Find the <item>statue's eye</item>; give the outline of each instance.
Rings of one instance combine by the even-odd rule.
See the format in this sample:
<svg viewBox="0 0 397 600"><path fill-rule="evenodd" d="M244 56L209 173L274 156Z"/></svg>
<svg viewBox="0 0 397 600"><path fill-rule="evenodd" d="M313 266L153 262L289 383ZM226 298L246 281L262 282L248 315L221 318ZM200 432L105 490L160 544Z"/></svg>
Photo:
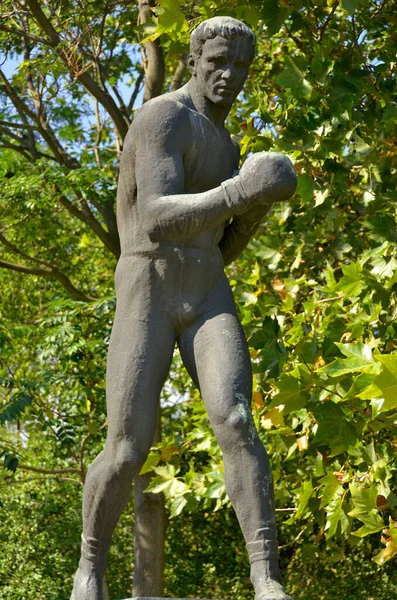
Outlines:
<svg viewBox="0 0 397 600"><path fill-rule="evenodd" d="M207 61L211 63L211 64L218 65L224 64L225 60L225 58L220 56L217 57L212 57Z"/></svg>

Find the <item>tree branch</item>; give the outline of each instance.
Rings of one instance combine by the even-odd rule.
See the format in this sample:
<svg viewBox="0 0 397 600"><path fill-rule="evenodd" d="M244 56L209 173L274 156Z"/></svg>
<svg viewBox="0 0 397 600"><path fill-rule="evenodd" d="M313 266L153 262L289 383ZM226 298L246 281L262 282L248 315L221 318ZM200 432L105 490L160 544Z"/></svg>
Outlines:
<svg viewBox="0 0 397 600"><path fill-rule="evenodd" d="M183 80L187 67L187 61L188 55L184 52L180 57L172 80L171 87L171 91L175 91L179 89L182 85Z"/></svg>
<svg viewBox="0 0 397 600"><path fill-rule="evenodd" d="M8 262L0 259L0 268L4 268L10 270L18 272L22 272L28 274L37 275L47 277L52 277L51 271L43 269L31 267L27 267L23 265Z"/></svg>
<svg viewBox="0 0 397 600"><path fill-rule="evenodd" d="M19 143L28 150L29 150L29 145L27 142L27 140L18 135L12 131L7 127L3 125L0 125L0 133L3 133L2 132L7 136L11 138Z"/></svg>
<svg viewBox="0 0 397 600"><path fill-rule="evenodd" d="M106 247L118 258L120 254L120 244L117 231L112 231L113 235L106 231L92 213L87 203L81 194L82 193L77 192L79 200L82 205L81 210L74 205L66 196L61 193L59 197L60 202L68 212L90 227L90 228L99 238ZM112 226L111 220L115 218L113 206L109 212L113 214L108 214L109 222L110 226ZM101 207L100 212L105 211L107 209ZM112 229L109 226L109 231ZM59 187L58 190L60 192Z"/></svg>
<svg viewBox="0 0 397 600"><path fill-rule="evenodd" d="M290 542L281 546L278 546L278 550L286 548L292 545L297 542L306 530L306 527L304 527L296 537Z"/></svg>
<svg viewBox="0 0 397 600"><path fill-rule="evenodd" d="M163 87L165 71L165 65L163 53L159 37L154 42L147 42L143 45L147 55L147 63L145 66L145 85L143 101L144 103L153 98L160 95ZM154 0L139 0L139 10L138 23L141 24L145 23L150 18L152 13L151 8L155 4Z"/></svg>
<svg viewBox="0 0 397 600"><path fill-rule="evenodd" d="M102 163L100 153L100 148L99 148L101 141L103 129L103 125L104 125L101 121L99 111L99 105L98 101L95 101L95 105L96 127L97 133L96 137L95 142L93 147L97 165L100 169L102 167Z"/></svg>
<svg viewBox="0 0 397 600"><path fill-rule="evenodd" d="M79 484L79 485L83 485L82 481L67 477L60 477L53 476L49 477L37 477L26 479L22 479L18 480L14 479L8 481L4 484L0 485L0 487L4 487L8 485L22 484L34 481L45 481L49 480L64 481L68 481Z"/></svg>
<svg viewBox="0 0 397 600"><path fill-rule="evenodd" d="M21 30L16 29L0 24L0 31L4 31L5 32L14 34L20 37L24 36L36 42L47 46L51 46L51 43L43 37L37 36L28 32Z"/></svg>
<svg viewBox="0 0 397 600"><path fill-rule="evenodd" d="M53 153L58 162L74 169L80 167L78 161L65 151L61 144L59 142L43 114L36 114L18 95L15 91L2 70L0 70L0 77L4 83L6 93L18 111L19 114L23 114L37 123L37 129L42 136Z"/></svg>
<svg viewBox="0 0 397 600"><path fill-rule="evenodd" d="M34 89L33 80L30 67L31 47L26 36L23 36L23 49L24 62L28 62L29 67L26 69L24 69L24 75L28 90L30 96L34 95L35 90ZM34 160L37 160L38 156L38 152L34 132L32 129L28 129L27 134L29 149ZM24 13L21 17L23 30L26 33L28 33L29 26L27 17ZM38 114L40 114L41 102L39 102Z"/></svg>
<svg viewBox="0 0 397 600"><path fill-rule="evenodd" d="M58 268L54 266L52 269L53 277L59 281L64 288L66 290L77 300L85 302L92 302L98 299L86 294L74 286L69 278L62 272Z"/></svg>
<svg viewBox="0 0 397 600"><path fill-rule="evenodd" d="M110 94L107 91L103 90L87 71L90 67L83 67L81 56L76 56L75 50L69 54L63 46L60 52L60 57L72 73L83 85L100 103L112 118L119 135L123 140L128 130L128 124L125 120L120 110ZM43 12L37 0L26 0L26 3L29 7L33 17L48 37L51 45L56 48L61 44L62 40L50 21ZM74 55L74 61L70 58Z"/></svg>
<svg viewBox="0 0 397 600"><path fill-rule="evenodd" d="M27 260L31 261L37 264L45 266L51 269L53 266L52 264L44 260L33 257L24 252L20 250L11 242L0 232L0 242L5 246L12 252Z"/></svg>
<svg viewBox="0 0 397 600"><path fill-rule="evenodd" d="M74 468L52 469L45 469L26 465L22 465L18 464L18 469L25 471L30 471L38 473L47 474L59 474L72 473L76 474L81 475L81 471L78 469Z"/></svg>
<svg viewBox="0 0 397 600"><path fill-rule="evenodd" d="M31 125L28 123L18 123L6 121L1 121L0 119L0 126L4 127L21 129L25 129L38 130L38 127L35 125Z"/></svg>
<svg viewBox="0 0 397 600"><path fill-rule="evenodd" d="M33 257L20 250L13 244L6 239L4 235L0 232L0 242L10 250L10 251L24 259L46 267L48 268L46 269L39 267L28 267L15 263L11 263L0 259L0 267L6 269L29 274L41 276L58 280L65 289L75 298L80 301L89 302L95 300L94 298L89 296L74 286L69 278L57 267L47 261Z"/></svg>
<svg viewBox="0 0 397 600"><path fill-rule="evenodd" d="M38 116L20 99L13 89L10 83L0 69L0 76L3 80L7 90L7 94L19 112L37 122L37 129L45 140L54 154L54 157L36 151L37 157L44 157L53 159L66 166L71 169L80 168L79 162L65 151L59 143L45 119L44 115ZM83 210L77 209L66 197L61 194L60 199L61 204L72 214L78 218L90 227L108 249L117 257L120 255L120 245L117 230L115 226L115 216L113 207L104 209L106 213L106 218L109 222L109 232L106 231L92 213L88 205L81 195L79 199L83 205ZM1 143L0 147L12 149L20 153L30 162L34 162L34 158L29 152L30 146L12 144L11 142ZM15 134L11 134L13 138L19 139Z"/></svg>
<svg viewBox="0 0 397 600"><path fill-rule="evenodd" d="M144 78L145 72L143 67L142 67L136 80L134 90L128 103L127 110L128 114L130 114L133 108L140 90Z"/></svg>
<svg viewBox="0 0 397 600"><path fill-rule="evenodd" d="M0 259L0 268L3 268L17 272L21 272L27 274L41 276L58 280L62 285L70 294L73 297L77 300L84 302L91 302L97 299L87 295L76 288L71 282L69 278L56 268L49 270L43 269L36 267L29 267L15 263L11 263Z"/></svg>
<svg viewBox="0 0 397 600"><path fill-rule="evenodd" d="M34 160L28 151L24 146L17 145L10 142L5 142L7 143L2 143L0 144L0 148L9 149L11 149L21 154L30 162L34 162Z"/></svg>
<svg viewBox="0 0 397 600"><path fill-rule="evenodd" d="M326 19L324 23L319 30L318 42L322 41L326 30L329 24L333 17L335 12L339 5L339 4L340 3L336 2L335 3Z"/></svg>

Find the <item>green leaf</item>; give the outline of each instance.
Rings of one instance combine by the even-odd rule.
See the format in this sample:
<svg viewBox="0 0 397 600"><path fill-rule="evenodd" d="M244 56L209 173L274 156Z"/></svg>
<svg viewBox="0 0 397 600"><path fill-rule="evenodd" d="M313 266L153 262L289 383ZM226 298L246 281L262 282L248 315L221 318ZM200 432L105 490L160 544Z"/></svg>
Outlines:
<svg viewBox="0 0 397 600"><path fill-rule="evenodd" d="M258 25L258 22L260 18L260 13L257 7L253 6L249 6L245 9L244 14L244 21L249 25L254 28Z"/></svg>
<svg viewBox="0 0 397 600"><path fill-rule="evenodd" d="M182 12L179 0L159 0L158 3L161 8L156 11L159 16L159 22L161 23L163 31L171 30L175 28L181 29L185 23L185 18Z"/></svg>
<svg viewBox="0 0 397 600"><path fill-rule="evenodd" d="M367 362L374 363L374 360L371 347L367 344L357 343L353 344L339 343L336 342L336 345L344 355L348 358L357 358L361 360L365 360Z"/></svg>
<svg viewBox="0 0 397 600"><path fill-rule="evenodd" d="M264 0L262 6L262 18L267 27L268 33L269 35L273 35L277 33L280 29L283 23L288 15L287 11L281 9L279 3L275 0Z"/></svg>
<svg viewBox="0 0 397 600"><path fill-rule="evenodd" d="M220 481L216 481L210 485L209 486L204 493L205 497L212 498L212 499L217 498L219 498L225 495L226 488L225 487L224 481L223 479Z"/></svg>
<svg viewBox="0 0 397 600"><path fill-rule="evenodd" d="M358 395L362 399L371 399L384 398L384 402L380 408L379 406L379 412L386 412L397 408L397 354L392 355L377 355L376 357L379 362L383 364L383 370L375 379L372 385L361 393Z"/></svg>
<svg viewBox="0 0 397 600"><path fill-rule="evenodd" d="M174 495L171 490L175 491L175 482L181 483L176 477L177 472L173 464L167 464L166 466L156 467L152 469L157 475L151 481L145 492L150 492L154 493L167 492L167 495Z"/></svg>
<svg viewBox="0 0 397 600"><path fill-rule="evenodd" d="M5 453L4 458L4 468L12 472L15 472L18 466L19 459L15 456L7 453Z"/></svg>
<svg viewBox="0 0 397 600"><path fill-rule="evenodd" d="M170 517L172 518L177 516L181 513L188 502L188 499L184 496L177 496L172 500L171 504Z"/></svg>
<svg viewBox="0 0 397 600"><path fill-rule="evenodd" d="M305 74L297 65L295 61L288 55L286 59L289 64L286 69L275 78L276 83L284 87L289 88L295 87L296 85L300 85L303 83Z"/></svg>
<svg viewBox="0 0 397 600"><path fill-rule="evenodd" d="M345 264L341 265L343 276L336 286L335 290L343 292L347 297L354 297L359 295L363 288L364 283L362 274L363 268L361 264L357 261L347 265Z"/></svg>
<svg viewBox="0 0 397 600"><path fill-rule="evenodd" d="M347 358L345 359L337 359L331 363L319 369L319 372L323 372L332 377L337 377L349 373L357 372L375 374L380 373L381 367L373 358L370 346L361 343L355 344L347 344L335 343L341 351Z"/></svg>
<svg viewBox="0 0 397 600"><path fill-rule="evenodd" d="M343 8L347 11L350 16L353 16L357 6L358 2L358 0L342 0L342 4Z"/></svg>
<svg viewBox="0 0 397 600"><path fill-rule="evenodd" d="M384 112L382 117L382 121L386 121L390 120L396 122L397 120L397 106L392 106L394 107L390 107L386 108Z"/></svg>
<svg viewBox="0 0 397 600"><path fill-rule="evenodd" d="M371 386L374 380L374 375L365 373L362 373L354 378L353 383L344 397L344 400L347 400L353 397L358 396Z"/></svg>
<svg viewBox="0 0 397 600"><path fill-rule="evenodd" d="M150 453L140 472L140 476L147 473L153 471L154 467L158 467L157 466L160 461L161 457L161 453L157 452L150 452Z"/></svg>
<svg viewBox="0 0 397 600"><path fill-rule="evenodd" d="M292 67L288 67L283 71L275 78L275 82L279 85L286 88L292 88L303 81L303 77L301 73L297 70Z"/></svg>
<svg viewBox="0 0 397 600"><path fill-rule="evenodd" d="M186 18L182 12L179 0L158 0L159 7L152 7L153 12L155 12L158 18L158 24L154 33L148 36L144 41L144 42L148 40L154 41L159 35L166 34L175 42L186 44L189 42L188 32L189 28Z"/></svg>
<svg viewBox="0 0 397 600"><path fill-rule="evenodd" d="M311 83L305 78L301 81L299 90L300 92L300 96L301 96L307 99L310 99L312 95L313 89L313 87Z"/></svg>
<svg viewBox="0 0 397 600"><path fill-rule="evenodd" d="M287 414L293 411L297 411L306 406L309 395L307 391L301 388L298 380L292 376L282 376L277 384L279 391L273 398L268 408L273 408L280 405L284 405L283 414Z"/></svg>
<svg viewBox="0 0 397 600"><path fill-rule="evenodd" d="M335 404L332 400L324 402L313 409L314 414L318 422L318 428L314 438L314 442L329 445L332 455L336 455L345 450L357 440L357 433L355 427L346 416L340 405Z"/></svg>
<svg viewBox="0 0 397 600"><path fill-rule="evenodd" d="M329 505L334 498L337 493L343 492L343 487L340 482L337 478L332 472L328 472L326 476L321 479L320 482L324 487L324 488L320 505L320 508L323 508Z"/></svg>
<svg viewBox="0 0 397 600"><path fill-rule="evenodd" d="M377 513L372 512L366 517L365 522L363 518L364 525L355 531L351 532L354 536L361 538L374 533L378 532L384 528L384 523L381 517Z"/></svg>
<svg viewBox="0 0 397 600"><path fill-rule="evenodd" d="M20 391L13 394L10 400L2 409L0 413L0 424L4 425L7 421L11 422L17 420L27 407L32 404L32 397L24 391Z"/></svg>
<svg viewBox="0 0 397 600"><path fill-rule="evenodd" d="M303 203L309 203L313 200L314 194L314 181L312 176L308 174L304 173L298 175L298 184L296 193L299 194Z"/></svg>
<svg viewBox="0 0 397 600"><path fill-rule="evenodd" d="M314 488L313 488L311 480L304 482L302 487L298 490L299 492L299 502L297 511L295 514L294 518L297 519L301 518L304 514L306 510L308 503L314 492Z"/></svg>
<svg viewBox="0 0 397 600"><path fill-rule="evenodd" d="M372 483L365 487L361 487L352 483L349 488L351 493L353 505L353 510L349 512L349 516L357 518L364 523L363 527L351 533L358 537L364 537L367 535L380 531L384 526L383 519L380 517L376 502L378 494L376 486Z"/></svg>
<svg viewBox="0 0 397 600"><path fill-rule="evenodd" d="M394 557L397 553L397 521L394 521L390 516L389 521L389 528L385 529L384 532L385 535L384 542L387 546L381 550L379 554L375 556L373 560L378 564L383 565L387 561Z"/></svg>
<svg viewBox="0 0 397 600"><path fill-rule="evenodd" d="M343 533L347 531L349 526L349 520L343 508L343 496L336 495L330 504L327 509L327 518L326 522L325 529L327 533L327 538L331 538L335 536L338 530L338 526L340 525L341 531Z"/></svg>

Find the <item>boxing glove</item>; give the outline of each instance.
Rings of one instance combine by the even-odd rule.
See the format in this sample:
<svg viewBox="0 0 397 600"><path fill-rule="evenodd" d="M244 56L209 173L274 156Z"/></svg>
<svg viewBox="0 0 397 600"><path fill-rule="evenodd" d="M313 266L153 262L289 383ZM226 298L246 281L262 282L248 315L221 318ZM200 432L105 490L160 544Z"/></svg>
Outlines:
<svg viewBox="0 0 397 600"><path fill-rule="evenodd" d="M236 215L242 214L253 207L259 205L268 207L274 202L286 200L294 194L297 184L297 180L294 168L290 159L281 153L265 152L260 152L250 156L244 163L238 175L222 183L227 203Z"/></svg>

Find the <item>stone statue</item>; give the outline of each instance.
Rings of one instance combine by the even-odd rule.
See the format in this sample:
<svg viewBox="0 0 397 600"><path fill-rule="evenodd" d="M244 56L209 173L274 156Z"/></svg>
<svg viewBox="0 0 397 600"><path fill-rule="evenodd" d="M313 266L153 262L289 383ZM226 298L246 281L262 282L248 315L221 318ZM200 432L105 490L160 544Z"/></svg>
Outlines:
<svg viewBox="0 0 397 600"><path fill-rule="evenodd" d="M175 344L179 346L183 362L202 395L210 421L224 456L226 489L237 515L246 543L251 563L251 576L256 600L291 600L282 587L279 573L272 477L266 452L257 434L251 414L252 374L247 345L223 266L235 259L245 247L272 203L289 198L296 189L296 176L290 160L279 153L259 153L248 158L238 175L239 149L223 125L233 102L243 87L255 49L255 35L244 23L228 17L216 17L201 23L192 33L189 63L193 76L183 88L150 101L139 110L126 138L121 160L118 194L118 223L121 242L121 256L116 269L117 309L109 348L107 378L108 430L105 448L88 470L83 499L83 531L80 564L74 580L72 600L103 600L102 584L112 534L129 497L133 478L140 470L149 452L155 433L159 396L169 370Z"/></svg>

